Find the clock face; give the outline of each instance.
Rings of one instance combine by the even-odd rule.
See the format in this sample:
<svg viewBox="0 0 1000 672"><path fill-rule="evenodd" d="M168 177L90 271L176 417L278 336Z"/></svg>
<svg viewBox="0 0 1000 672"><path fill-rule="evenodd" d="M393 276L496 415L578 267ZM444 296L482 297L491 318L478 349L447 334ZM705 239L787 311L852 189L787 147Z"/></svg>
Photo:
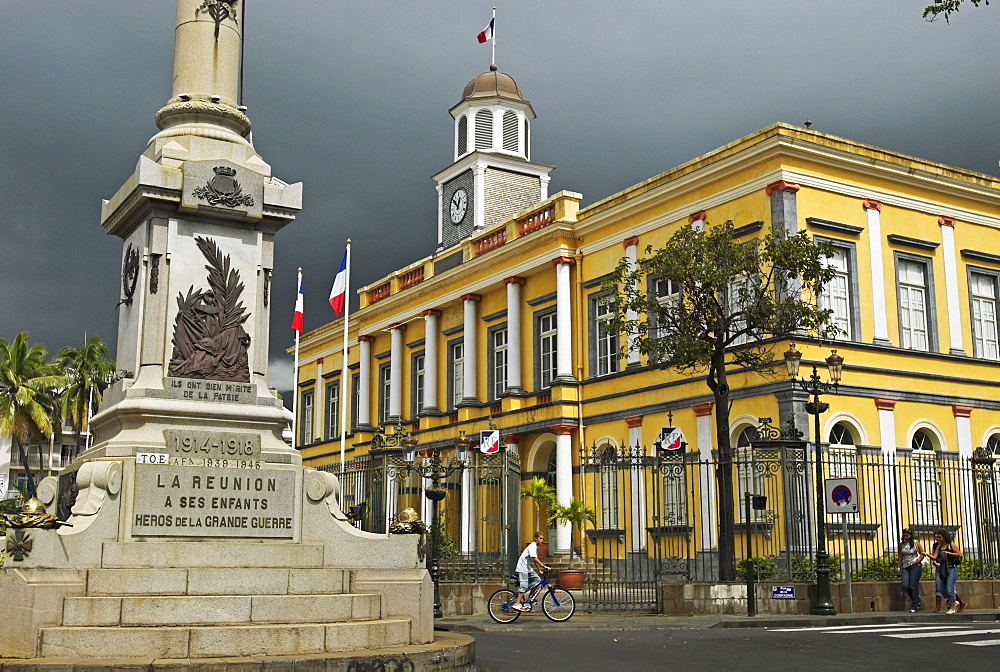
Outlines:
<svg viewBox="0 0 1000 672"><path fill-rule="evenodd" d="M453 224L458 224L463 220L467 210L468 198L465 189L458 189L453 194L450 205L450 216Z"/></svg>

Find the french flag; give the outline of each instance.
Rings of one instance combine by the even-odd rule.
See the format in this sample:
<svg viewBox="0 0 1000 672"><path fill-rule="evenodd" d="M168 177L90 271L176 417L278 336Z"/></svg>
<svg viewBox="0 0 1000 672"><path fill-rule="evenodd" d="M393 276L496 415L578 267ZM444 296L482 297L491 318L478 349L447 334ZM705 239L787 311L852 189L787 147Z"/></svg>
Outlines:
<svg viewBox="0 0 1000 672"><path fill-rule="evenodd" d="M302 270L300 267L299 272L299 293L295 295L295 314L292 318L292 329L302 334L302 307L304 303L302 293Z"/></svg>
<svg viewBox="0 0 1000 672"><path fill-rule="evenodd" d="M484 43L493 38L494 26L495 18L493 18L485 29L477 35L478 43Z"/></svg>
<svg viewBox="0 0 1000 672"><path fill-rule="evenodd" d="M298 276L298 291L296 299L295 310L291 326L292 329L299 333L303 332L303 321L304 317L303 313L304 309L304 298L302 286L302 276L301 269L299 269Z"/></svg>
<svg viewBox="0 0 1000 672"><path fill-rule="evenodd" d="M347 264L348 260L346 251L334 281L329 300L331 307L335 313L339 318L343 311L347 288Z"/></svg>

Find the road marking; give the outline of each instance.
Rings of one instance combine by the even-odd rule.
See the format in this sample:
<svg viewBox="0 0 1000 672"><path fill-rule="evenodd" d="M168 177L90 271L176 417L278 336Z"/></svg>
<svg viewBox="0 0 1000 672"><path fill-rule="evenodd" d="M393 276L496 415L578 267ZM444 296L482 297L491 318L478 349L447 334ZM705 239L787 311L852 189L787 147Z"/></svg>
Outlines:
<svg viewBox="0 0 1000 672"><path fill-rule="evenodd" d="M887 629L898 628L914 629L919 628L933 629L944 628L953 628L962 627L955 625L933 626L915 626L902 623L894 623L892 624L862 625L828 626L829 627L810 627L778 629L771 629L771 631L778 632L812 632L825 631L834 632L838 631L869 632L879 632Z"/></svg>
<svg viewBox="0 0 1000 672"><path fill-rule="evenodd" d="M995 639L993 640L986 640L967 642L956 642L956 644L970 646L995 646L1000 645L1000 639Z"/></svg>
<svg viewBox="0 0 1000 672"><path fill-rule="evenodd" d="M887 627L876 630L855 630L851 631L843 630L826 633L829 634L880 634L898 632L902 632L913 633L921 631L946 630L956 630L966 626L952 625L944 626L913 626ZM949 635L955 633L945 633Z"/></svg>
<svg viewBox="0 0 1000 672"><path fill-rule="evenodd" d="M953 630L945 632L933 632L925 633L917 632L906 634L887 634L883 636L903 639L916 638L951 637L996 634L1000 633L1000 629L983 629L981 630Z"/></svg>

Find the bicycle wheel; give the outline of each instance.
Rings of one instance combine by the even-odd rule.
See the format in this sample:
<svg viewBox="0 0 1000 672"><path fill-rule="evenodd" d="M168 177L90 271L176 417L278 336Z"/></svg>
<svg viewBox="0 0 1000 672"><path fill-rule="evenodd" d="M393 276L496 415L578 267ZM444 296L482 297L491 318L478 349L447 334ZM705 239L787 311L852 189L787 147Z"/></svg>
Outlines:
<svg viewBox="0 0 1000 672"><path fill-rule="evenodd" d="M509 589L502 589L493 593L488 600L488 610L489 614L493 620L499 623L509 623L515 621L519 616L521 612L513 608L512 604L517 594Z"/></svg>
<svg viewBox="0 0 1000 672"><path fill-rule="evenodd" d="M544 613L550 620L560 622L568 620L575 613L575 601L572 595L568 591L561 589L552 589L542 598L542 608Z"/></svg>

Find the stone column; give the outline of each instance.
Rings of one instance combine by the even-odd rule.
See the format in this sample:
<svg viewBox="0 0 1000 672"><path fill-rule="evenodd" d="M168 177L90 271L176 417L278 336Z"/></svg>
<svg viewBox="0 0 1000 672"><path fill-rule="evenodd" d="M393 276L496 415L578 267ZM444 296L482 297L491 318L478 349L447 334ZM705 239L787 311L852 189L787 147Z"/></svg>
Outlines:
<svg viewBox="0 0 1000 672"><path fill-rule="evenodd" d="M973 441L971 425L971 414L975 407L961 404L953 404L952 409L955 421L958 444L960 474L961 476L960 494L962 505L962 525L961 529L963 537L961 547L965 553L978 551L978 523L975 504L974 482L972 476Z"/></svg>
<svg viewBox="0 0 1000 672"><path fill-rule="evenodd" d="M714 435L714 426L712 412L714 405L711 401L692 405L696 418L696 438L700 464L698 472L699 487L701 491L699 515L700 527L700 550L717 552L716 492L714 472L711 464L713 459L712 450Z"/></svg>
<svg viewBox="0 0 1000 672"><path fill-rule="evenodd" d="M567 506L573 495L572 488L572 432L577 428L572 425L556 425L551 428L556 435L556 491L558 505ZM556 529L556 553L569 553L572 541L572 529L570 525L564 523L558 525Z"/></svg>
<svg viewBox="0 0 1000 672"><path fill-rule="evenodd" d="M423 312L425 324L424 379L424 412L438 412L438 351L440 310L428 309Z"/></svg>
<svg viewBox="0 0 1000 672"><path fill-rule="evenodd" d="M556 269L557 292L557 369L555 382L571 382L575 380L572 373L572 322L570 268L576 261L570 256L561 256L552 261Z"/></svg>
<svg viewBox="0 0 1000 672"><path fill-rule="evenodd" d="M171 102L183 100L182 94L193 100L211 100L213 96L218 98L218 102L233 107L238 106L243 16L242 3L233 3L239 15L236 21L224 20L218 23L205 11L198 11L204 4L203 0L178 0L177 5L177 16L175 32L174 66ZM212 67L204 67L209 62Z"/></svg>
<svg viewBox="0 0 1000 672"><path fill-rule="evenodd" d="M899 493L902 486L895 477L899 473L896 463L897 457L896 453L897 445L894 411L897 400L884 397L875 397L874 402L878 411L879 427L879 443L881 447L881 458L884 466L882 470L883 480L883 496L885 511L884 540L887 551L894 550L894 545L902 526L899 507Z"/></svg>
<svg viewBox="0 0 1000 672"><path fill-rule="evenodd" d="M358 339L359 345L359 383L357 416L359 429L363 431L372 429L370 407L371 371L371 344L374 338L368 335L360 335Z"/></svg>
<svg viewBox="0 0 1000 672"><path fill-rule="evenodd" d="M389 411L389 421L393 423L398 422L401 417L402 392L401 388L402 384L403 360L404 355L403 346L403 339L406 328L405 324L396 323L390 326L391 343L390 358L390 388Z"/></svg>
<svg viewBox="0 0 1000 672"><path fill-rule="evenodd" d="M642 468L630 468L630 480L631 496L627 498L626 503L629 519L629 527L630 551L637 552L643 550L645 543L646 498ZM631 454L636 455L643 453L642 428L643 416L639 415L625 418L628 435L628 447Z"/></svg>
<svg viewBox="0 0 1000 672"><path fill-rule="evenodd" d="M765 192L770 197L772 229L777 231L782 229L791 236L798 232L796 193L800 188L799 184L785 180L779 180L766 187Z"/></svg>
<svg viewBox="0 0 1000 672"><path fill-rule="evenodd" d="M477 304L481 299L480 295L471 293L462 296L464 315L463 347L464 355L463 390L462 404L478 403L478 398L476 393L478 369L477 364Z"/></svg>
<svg viewBox="0 0 1000 672"><path fill-rule="evenodd" d="M625 249L625 256L627 260L630 271L635 269L637 261L637 246L639 241L637 236L633 236L623 240L623 245ZM639 365L639 351L637 346L631 343L630 339L627 358L627 366L631 367ZM629 308L626 312L626 316L628 320L633 320L637 319L637 312Z"/></svg>
<svg viewBox="0 0 1000 672"><path fill-rule="evenodd" d="M521 294L521 288L526 280L522 277L512 276L503 280L506 287L507 294L508 370L507 391L514 393L523 393L521 373L522 367L521 355L522 349Z"/></svg>
<svg viewBox="0 0 1000 672"><path fill-rule="evenodd" d="M886 293L884 277L883 254L883 243L881 234L880 215L882 205L879 201L872 199L865 199L862 204L867 214L867 224L866 233L868 241L870 272L872 287L872 293L870 307L873 312L874 335L873 343L883 345L891 345L887 329L886 308Z"/></svg>
<svg viewBox="0 0 1000 672"><path fill-rule="evenodd" d="M950 354L965 355L960 308L959 283L954 231L955 219L942 215L938 220L941 232L942 246L942 256L945 274L945 284L947 300L947 312L949 339L950 344L949 349Z"/></svg>

